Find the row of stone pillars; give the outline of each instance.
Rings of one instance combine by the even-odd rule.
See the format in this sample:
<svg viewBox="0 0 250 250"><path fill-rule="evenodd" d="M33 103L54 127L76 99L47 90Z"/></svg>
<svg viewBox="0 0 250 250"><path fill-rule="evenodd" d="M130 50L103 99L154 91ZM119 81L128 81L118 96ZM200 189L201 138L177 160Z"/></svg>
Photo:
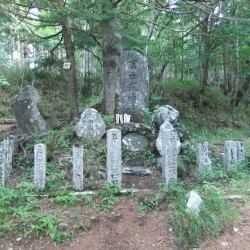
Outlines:
<svg viewBox="0 0 250 250"><path fill-rule="evenodd" d="M220 161L225 167L227 172L232 172L236 170L238 165L245 161L245 151L244 142L240 141L226 141L224 144L224 152L220 154ZM210 170L212 171L212 164L211 160L209 156L208 142L203 142L201 143L197 143L196 148L196 161L198 172L201 174L203 171Z"/></svg>
<svg viewBox="0 0 250 250"><path fill-rule="evenodd" d="M106 163L107 169L107 183L115 183L121 187L122 183L122 154L121 131L117 129L111 129L107 131L107 159ZM177 143L177 133L173 130L162 130L162 165L163 181L167 184L172 181L177 181L177 158L178 154ZM0 185L4 186L7 178L12 170L12 157L17 144L15 136L0 142ZM244 142L236 141L225 141L224 152L221 154L223 158L222 161L226 167L226 168L229 173L237 168L237 164L245 160L245 155ZM34 150L34 186L37 191L45 189L46 175L46 144L36 144ZM83 177L84 167L84 152L83 145L74 145L72 150L73 152L73 188L76 190L82 190L84 187ZM197 149L196 159L198 172L201 173L206 169L212 169L212 164L209 156L208 145L207 141L202 143L198 143L196 147Z"/></svg>
<svg viewBox="0 0 250 250"><path fill-rule="evenodd" d="M121 131L117 129L111 129L107 131L107 158L106 162L107 170L107 183L116 183L120 188L122 184L122 150L121 135ZM163 164L163 177L166 183L168 183L171 181L177 180L177 135L174 130L163 130L162 142L163 148L162 152ZM36 144L34 151L34 184L37 191L45 189L46 171L46 145L42 144ZM83 177L84 165L84 160L83 162L84 154L83 145L74 145L72 150L73 152L73 188L76 190L82 190L84 187Z"/></svg>

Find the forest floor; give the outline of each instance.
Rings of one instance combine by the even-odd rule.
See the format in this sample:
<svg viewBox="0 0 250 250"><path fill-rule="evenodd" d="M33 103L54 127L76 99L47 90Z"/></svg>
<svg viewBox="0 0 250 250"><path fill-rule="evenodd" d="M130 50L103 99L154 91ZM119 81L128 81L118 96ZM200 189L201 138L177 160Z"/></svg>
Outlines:
<svg viewBox="0 0 250 250"><path fill-rule="evenodd" d="M84 221L86 229L78 236L59 245L55 246L47 236L40 239L34 238L17 238L6 240L3 236L0 241L0 249L13 250L38 250L43 249L52 250L78 250L82 249L99 250L148 250L155 249L174 250L183 249L178 246L177 240L168 224L168 210L167 203L163 203L156 209L149 211L137 211L140 205L137 196L133 197L128 196L121 198L119 202L110 212L98 211L91 209L84 213L85 218ZM227 228L218 238L205 240L193 248L191 247L187 249L214 250L234 250L238 249L245 250L250 250L250 200L248 199L245 203L240 205L241 216L237 223L231 227ZM142 177L146 187L150 177ZM71 211L64 210L61 214L66 214L71 217Z"/></svg>
<svg viewBox="0 0 250 250"><path fill-rule="evenodd" d="M165 249L174 250L181 249L178 245L177 238L173 235L172 228L169 226L168 203L164 202L151 211L139 211L140 203L138 200L139 193L133 197L129 196L122 196L119 201L110 212L100 211L93 208L84 209L84 215L80 218L84 221L85 228L78 236L58 245L54 245L49 237L44 237L39 239L26 237L26 238L15 237L11 239L3 237L0 240L0 249L13 250L38 250L43 249L52 250L77 250L81 249L98 250L142 250ZM238 249L245 250L250 250L250 198L244 197L245 202L238 205L241 214L240 218L236 224L229 227L217 238L211 239L207 239L193 248L191 247L187 249L214 250L234 250ZM154 175L145 177L125 176L123 182L125 187L130 187L137 188L141 190L149 190L152 192L156 191L156 185L159 181L160 177L154 166L150 166ZM7 133L12 130L12 125L0 125L1 135ZM62 215L68 217L73 216L71 210L66 209L61 211Z"/></svg>

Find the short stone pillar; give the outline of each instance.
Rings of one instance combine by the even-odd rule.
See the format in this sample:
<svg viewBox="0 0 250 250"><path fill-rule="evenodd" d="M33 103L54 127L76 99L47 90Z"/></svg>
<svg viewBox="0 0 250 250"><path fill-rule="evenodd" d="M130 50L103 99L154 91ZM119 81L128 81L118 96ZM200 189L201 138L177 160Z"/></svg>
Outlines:
<svg viewBox="0 0 250 250"><path fill-rule="evenodd" d="M78 146L74 145L73 146L73 183L73 188L76 190L82 190L84 185L83 182L83 169L84 165L83 160L83 145Z"/></svg>
<svg viewBox="0 0 250 250"><path fill-rule="evenodd" d="M235 141L226 141L224 147L224 163L228 172L232 172L237 169L237 142Z"/></svg>
<svg viewBox="0 0 250 250"><path fill-rule="evenodd" d="M0 141L0 186L4 187L5 186L6 178L6 171L5 156L5 150L4 143L5 145L4 141Z"/></svg>
<svg viewBox="0 0 250 250"><path fill-rule="evenodd" d="M165 129L166 130L162 130L162 170L163 178L166 184L168 184L172 181L177 181L177 158L178 154L177 145L177 134L174 129L169 130Z"/></svg>
<svg viewBox="0 0 250 250"><path fill-rule="evenodd" d="M237 161L238 163L246 161L245 160L245 151L244 142L242 141L236 141L237 145Z"/></svg>
<svg viewBox="0 0 250 250"><path fill-rule="evenodd" d="M211 160L209 157L208 148L208 142L201 142L196 144L196 163L199 175L200 174L205 171L208 170L212 171Z"/></svg>
<svg viewBox="0 0 250 250"><path fill-rule="evenodd" d="M122 179L122 169L121 148L121 131L117 129L111 129L107 131L107 164L106 162L107 168L107 182L110 183L114 183L121 187Z"/></svg>
<svg viewBox="0 0 250 250"><path fill-rule="evenodd" d="M36 191L40 191L44 190L46 181L46 145L44 144L36 144L34 148L34 183L35 189Z"/></svg>

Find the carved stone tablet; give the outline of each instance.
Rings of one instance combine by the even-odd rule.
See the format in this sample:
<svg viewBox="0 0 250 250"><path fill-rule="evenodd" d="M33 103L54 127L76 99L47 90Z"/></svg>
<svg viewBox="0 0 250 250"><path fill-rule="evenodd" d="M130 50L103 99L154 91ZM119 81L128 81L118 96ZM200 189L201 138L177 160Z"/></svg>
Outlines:
<svg viewBox="0 0 250 250"><path fill-rule="evenodd" d="M119 114L126 114L131 115L131 122L142 122L143 114L145 109L148 109L149 101L149 76L147 59L139 53L135 51L127 51L122 55L120 62L120 88L119 95L117 99L117 109Z"/></svg>
<svg viewBox="0 0 250 250"><path fill-rule="evenodd" d="M75 146L74 144L73 149L73 188L76 190L82 190L83 188L83 146Z"/></svg>
<svg viewBox="0 0 250 250"><path fill-rule="evenodd" d="M46 176L46 145L44 144L36 144L34 150L34 182L35 190L37 191L41 191L45 188Z"/></svg>
<svg viewBox="0 0 250 250"><path fill-rule="evenodd" d="M108 183L115 183L119 186L121 187L122 177L122 172L121 145L121 131L117 129L111 129L107 131L107 179Z"/></svg>
<svg viewBox="0 0 250 250"><path fill-rule="evenodd" d="M177 145L177 134L174 129L170 130L167 130L167 129L162 131L162 164L163 162L162 170L163 178L167 185L168 184L172 181L177 181L177 158L178 154Z"/></svg>

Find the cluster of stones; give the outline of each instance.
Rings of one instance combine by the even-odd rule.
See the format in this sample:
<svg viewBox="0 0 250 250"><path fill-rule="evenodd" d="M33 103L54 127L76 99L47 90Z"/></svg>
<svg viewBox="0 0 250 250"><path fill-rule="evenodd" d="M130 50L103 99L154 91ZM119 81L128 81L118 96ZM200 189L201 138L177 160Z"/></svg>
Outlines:
<svg viewBox="0 0 250 250"><path fill-rule="evenodd" d="M122 173L126 173L130 170L127 168L122 169L122 149L121 130L117 129L111 129L107 131L107 158L106 162L107 172L107 183L114 183L121 187L122 183ZM174 130L164 130L162 140L163 149L162 153L163 159L163 177L166 183L177 180L177 143L176 134ZM46 145L42 144L36 144L34 151L34 180L35 190L39 191L45 189L46 171ZM72 151L73 149L73 188L76 190L82 190L84 187L83 177L84 165L84 160L83 162L84 154L83 145L74 145Z"/></svg>
<svg viewBox="0 0 250 250"><path fill-rule="evenodd" d="M11 136L1 141L0 142L0 186L5 186L6 182L8 179L12 171L12 164L13 156L16 151L17 147L17 137L13 136Z"/></svg>
<svg viewBox="0 0 250 250"><path fill-rule="evenodd" d="M220 161L225 167L227 171L227 172L231 172L235 171L240 164L241 163L245 161L245 153L244 142L240 141L226 141L224 144L224 153L221 153L221 157ZM208 142L203 142L201 143L197 143L196 148L196 161L197 165L198 173L202 174L201 173L208 170L212 172L212 167L211 160L209 156Z"/></svg>

